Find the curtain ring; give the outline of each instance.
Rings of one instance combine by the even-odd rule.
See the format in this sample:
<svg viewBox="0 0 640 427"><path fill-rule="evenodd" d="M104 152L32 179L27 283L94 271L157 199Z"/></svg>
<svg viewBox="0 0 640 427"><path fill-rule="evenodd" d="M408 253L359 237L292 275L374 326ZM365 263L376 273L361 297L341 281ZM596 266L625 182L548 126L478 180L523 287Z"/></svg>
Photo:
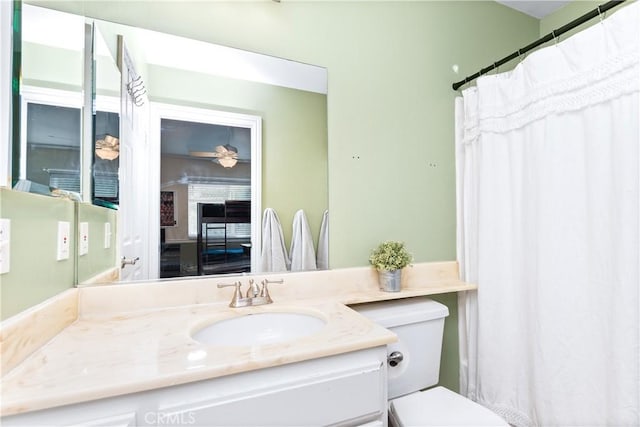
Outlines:
<svg viewBox="0 0 640 427"><path fill-rule="evenodd" d="M603 13L600 6L597 7L600 23L603 23L603 21L606 16L606 11Z"/></svg>
<svg viewBox="0 0 640 427"><path fill-rule="evenodd" d="M553 39L554 37L555 46L557 46L559 41L559 34L558 37L555 33L555 30L553 30L552 33Z"/></svg>

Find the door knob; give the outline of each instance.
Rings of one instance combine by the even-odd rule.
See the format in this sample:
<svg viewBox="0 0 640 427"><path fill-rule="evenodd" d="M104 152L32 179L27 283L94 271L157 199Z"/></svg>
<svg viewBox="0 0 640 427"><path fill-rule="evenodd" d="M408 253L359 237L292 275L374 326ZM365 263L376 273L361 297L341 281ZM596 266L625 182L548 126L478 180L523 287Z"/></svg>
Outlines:
<svg viewBox="0 0 640 427"><path fill-rule="evenodd" d="M121 269L122 269L127 265L135 265L136 263L139 259L139 257L131 258L127 258L123 256L121 260Z"/></svg>

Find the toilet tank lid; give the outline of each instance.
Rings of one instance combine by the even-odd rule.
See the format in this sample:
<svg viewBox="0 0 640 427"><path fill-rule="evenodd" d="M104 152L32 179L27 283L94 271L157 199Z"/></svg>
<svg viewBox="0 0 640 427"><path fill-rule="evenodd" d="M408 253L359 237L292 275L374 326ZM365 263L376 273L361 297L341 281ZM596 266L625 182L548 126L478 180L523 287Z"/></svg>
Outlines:
<svg viewBox="0 0 640 427"><path fill-rule="evenodd" d="M508 423L495 413L483 406L440 386L427 390L414 393L392 400L390 404L390 410L403 426L438 426L509 427Z"/></svg>
<svg viewBox="0 0 640 427"><path fill-rule="evenodd" d="M373 321L387 328L438 319L442 319L449 314L447 306L429 299L417 297L390 301L377 302L362 304L351 306L351 308Z"/></svg>

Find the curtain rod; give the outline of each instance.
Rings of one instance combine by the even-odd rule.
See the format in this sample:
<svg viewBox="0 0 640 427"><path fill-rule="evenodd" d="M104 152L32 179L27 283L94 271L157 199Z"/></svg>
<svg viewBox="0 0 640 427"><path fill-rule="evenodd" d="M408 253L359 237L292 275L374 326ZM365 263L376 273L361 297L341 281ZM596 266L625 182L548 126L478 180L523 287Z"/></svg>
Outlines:
<svg viewBox="0 0 640 427"><path fill-rule="evenodd" d="M555 30L534 42L520 49L470 76L452 85L453 90L458 90L458 88L466 84L508 62L519 57L524 54L541 45L557 38L566 32L598 16L600 16L608 10L625 2L627 0L613 0L603 4L563 26Z"/></svg>

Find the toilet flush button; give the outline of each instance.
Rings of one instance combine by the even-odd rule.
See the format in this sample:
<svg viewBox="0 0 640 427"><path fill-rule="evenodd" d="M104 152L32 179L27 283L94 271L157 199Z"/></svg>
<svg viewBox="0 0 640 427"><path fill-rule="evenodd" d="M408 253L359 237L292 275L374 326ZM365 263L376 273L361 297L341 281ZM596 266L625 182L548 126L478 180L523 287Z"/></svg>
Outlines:
<svg viewBox="0 0 640 427"><path fill-rule="evenodd" d="M404 358L403 354L402 353L398 351L394 351L388 355L388 359L387 360L389 365L393 367L397 366Z"/></svg>

